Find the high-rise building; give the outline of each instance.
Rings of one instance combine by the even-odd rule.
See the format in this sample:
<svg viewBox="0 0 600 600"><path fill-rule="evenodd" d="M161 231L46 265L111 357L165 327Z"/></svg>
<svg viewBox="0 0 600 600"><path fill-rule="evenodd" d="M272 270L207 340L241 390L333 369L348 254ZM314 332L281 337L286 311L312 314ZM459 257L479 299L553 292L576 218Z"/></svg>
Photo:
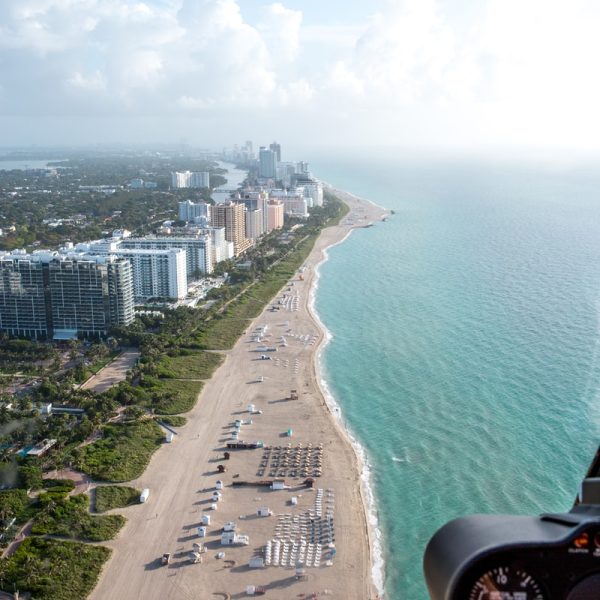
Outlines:
<svg viewBox="0 0 600 600"><path fill-rule="evenodd" d="M309 163L304 161L301 161L296 163L296 167L295 169L296 173L301 174L308 174L310 173L309 168Z"/></svg>
<svg viewBox="0 0 600 600"><path fill-rule="evenodd" d="M281 162L281 147L279 143L275 142L274 142L270 144L269 149L276 154L276 161L277 163Z"/></svg>
<svg viewBox="0 0 600 600"><path fill-rule="evenodd" d="M275 229L279 229L283 227L284 223L284 205L278 200L272 199L274 200L269 200L267 207L267 227L266 232L269 233Z"/></svg>
<svg viewBox="0 0 600 600"><path fill-rule="evenodd" d="M209 235L211 239L213 264L216 264L224 260L234 258L234 254L233 243L226 240L225 235L225 227L207 227L202 230Z"/></svg>
<svg viewBox="0 0 600 600"><path fill-rule="evenodd" d="M134 295L136 301L142 301L151 298L159 298L182 299L187 296L187 276L186 251L180 248L162 249L134 249L118 248L114 254L126 259L131 263Z"/></svg>
<svg viewBox="0 0 600 600"><path fill-rule="evenodd" d="M171 172L171 186L173 189L188 188L206 188L210 187L210 176L208 172L195 172L186 171L182 172Z"/></svg>
<svg viewBox="0 0 600 600"><path fill-rule="evenodd" d="M323 205L324 198L323 189L323 185L321 181L314 180L314 181L305 183L303 186L304 188L304 194L307 199L310 199L309 206L319 207Z"/></svg>
<svg viewBox="0 0 600 600"><path fill-rule="evenodd" d="M304 191L295 189L290 191L273 189L269 193L271 198L275 198L283 203L284 207L284 213L288 215L304 218L308 217L308 204L306 199L304 196Z"/></svg>
<svg viewBox="0 0 600 600"><path fill-rule="evenodd" d="M56 256L47 263L53 338L58 339L68 339L78 335L91 336L101 336L106 334L112 325L127 325L133 321L134 314L132 272L130 263L124 259L113 256L92 256L76 254Z"/></svg>
<svg viewBox="0 0 600 600"><path fill-rule="evenodd" d="M276 154L272 150L265 147L260 147L259 154L259 177L267 179L274 179L276 176Z"/></svg>
<svg viewBox="0 0 600 600"><path fill-rule="evenodd" d="M199 222L206 224L210 222L211 216L211 205L203 202L195 203L190 200L186 200L178 203L178 215L180 221L193 222Z"/></svg>
<svg viewBox="0 0 600 600"><path fill-rule="evenodd" d="M263 215L261 209L256 209L252 210L247 210L245 214L246 222L246 236L248 239L255 240L259 238L264 233L263 222Z"/></svg>
<svg viewBox="0 0 600 600"><path fill-rule="evenodd" d="M0 257L0 329L9 333L37 339L42 338L67 339L79 336L105 336L111 326L130 324L134 318L133 289L130 264L125 260L109 256L93 256L77 253L66 255L55 252L42 251L31 254L19 252Z"/></svg>
<svg viewBox="0 0 600 600"><path fill-rule="evenodd" d="M227 241L233 242L234 246L234 255L238 256L246 250L252 243L247 239L245 231L245 208L244 204L231 202L227 202L213 206L213 212L212 223L214 227L221 227L225 228L225 237Z"/></svg>
<svg viewBox="0 0 600 600"><path fill-rule="evenodd" d="M284 187L290 187L292 184L292 179L296 171L296 167L295 163L289 162L279 162L277 166L277 180L282 182Z"/></svg>
<svg viewBox="0 0 600 600"><path fill-rule="evenodd" d="M212 273L213 267L213 259L212 244L210 235L206 234L199 234L192 236L179 236L175 237L167 236L149 236L141 238L130 238L123 240L119 246L120 249L163 249L180 248L186 250L186 267L188 279L195 278L200 275Z"/></svg>
<svg viewBox="0 0 600 600"><path fill-rule="evenodd" d="M108 276L110 317L112 325L129 325L134 319L134 301L133 276L131 265L127 266L125 261L119 260L109 260Z"/></svg>
<svg viewBox="0 0 600 600"><path fill-rule="evenodd" d="M0 256L0 330L13 335L36 339L46 338L49 334L51 317L45 295L45 291L47 275L41 260L29 255L15 253L11 255Z"/></svg>

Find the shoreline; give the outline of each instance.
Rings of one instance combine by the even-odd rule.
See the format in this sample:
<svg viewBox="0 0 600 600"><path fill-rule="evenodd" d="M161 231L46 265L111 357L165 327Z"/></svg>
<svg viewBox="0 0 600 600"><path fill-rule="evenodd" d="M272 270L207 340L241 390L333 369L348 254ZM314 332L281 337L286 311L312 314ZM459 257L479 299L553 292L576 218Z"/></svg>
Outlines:
<svg viewBox="0 0 600 600"><path fill-rule="evenodd" d="M117 511L126 514L128 521L118 537L105 545L114 550L90 599L105 600L112 597L183 598L204 589L206 598L242 598L248 585L265 586L267 598L291 597L310 598L315 594L348 599L365 600L382 592L374 579L378 532L374 530L368 484L368 464L356 441L340 419L318 363L330 335L314 309L319 267L327 258L327 249L344 241L352 230L382 219L389 213L374 204L336 189L335 194L351 208L338 224L323 230L302 266L256 319L248 322L247 331L225 355L225 359L204 388L175 440L156 453L142 476L128 485L152 490L148 503ZM300 579L294 576L296 539L289 538L289 559L284 548L285 565L250 570L247 566L249 559L264 551L278 535L289 534L294 522L316 509L321 520L321 494L327 494L327 514L333 517L330 532L336 545L331 559L306 567L306 575ZM230 461L222 463L224 446L236 418L248 421L240 438L247 441L259 439L272 448L323 447L323 476L315 481L315 489L307 489L300 474L285 472L287 491L263 490L256 480L270 475L258 464L269 460L267 450L233 450ZM249 546L224 547L219 544L220 526L234 520L243 534L250 536ZM258 326L268 327L265 344L275 346L277 337L285 340L267 360L261 360L251 339ZM202 542L206 549L201 565L188 564L192 542ZM223 481L223 498L212 512L210 496L219 476ZM204 513L214 520L205 539L197 537L196 530ZM161 568L159 556L171 550L177 562ZM274 515L266 519L256 519L257 506L268 506ZM252 483L249 487L232 486L237 476ZM261 410L249 420L248 403ZM227 467L223 476L216 473L218 464ZM290 401L290 389L298 391L296 400ZM225 550L226 560L216 558L219 550ZM318 557L322 553L317 539ZM330 551L323 545L326 557Z"/></svg>
<svg viewBox="0 0 600 600"><path fill-rule="evenodd" d="M323 249L321 260L314 265L314 277L310 292L310 298L308 308L309 312L323 333L323 338L316 349L313 357L316 381L333 420L340 428L355 452L357 464L361 473L360 482L360 490L366 518L366 534L369 541L369 560L371 567L371 580L379 599L384 597L385 566L383 557L382 538L371 479L372 473L365 449L357 439L348 424L345 423L340 405L331 391L324 373L322 358L325 350L333 338L332 334L320 317L315 304L320 276L320 267L329 260L329 250L345 242L355 230L372 224L376 221L372 221L369 225L362 225L350 228L344 237ZM359 197L349 192L336 188L329 184L325 184L330 191L347 204L349 198L356 202L370 204L384 213L376 220L381 222L383 218L390 216L389 210L371 201Z"/></svg>

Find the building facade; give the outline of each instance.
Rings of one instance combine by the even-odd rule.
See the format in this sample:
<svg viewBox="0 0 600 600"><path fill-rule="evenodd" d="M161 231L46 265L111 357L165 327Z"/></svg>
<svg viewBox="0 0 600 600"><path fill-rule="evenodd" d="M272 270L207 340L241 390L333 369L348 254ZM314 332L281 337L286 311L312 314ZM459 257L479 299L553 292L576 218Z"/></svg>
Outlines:
<svg viewBox="0 0 600 600"><path fill-rule="evenodd" d="M178 216L180 221L193 222L205 222L205 224L209 223L211 219L211 205L205 202L195 203L189 200L186 200L178 203Z"/></svg>
<svg viewBox="0 0 600 600"><path fill-rule="evenodd" d="M134 317L134 305L132 271L130 263L124 259L113 256L61 255L54 258L47 263L49 300L51 310L52 334L55 339L69 339L79 335L96 337L106 335L110 326L131 324Z"/></svg>
<svg viewBox="0 0 600 600"><path fill-rule="evenodd" d="M247 239L256 240L264 233L263 222L263 213L261 209L256 209L252 210L247 210L245 214L246 224L245 228Z"/></svg>
<svg viewBox="0 0 600 600"><path fill-rule="evenodd" d="M128 249L122 248L115 250L115 255L119 256L128 260L132 267L132 273L134 296L136 301L143 301L152 298L184 299L187 294L187 274L186 251L180 248L164 249Z"/></svg>
<svg viewBox="0 0 600 600"><path fill-rule="evenodd" d="M283 227L284 223L284 208L283 204L277 200L270 200L267 207L267 227L266 232L270 232L275 229L279 229Z"/></svg>
<svg viewBox="0 0 600 600"><path fill-rule="evenodd" d="M45 295L47 276L42 261L29 255L9 255L0 257L0 330L7 332L11 335L33 339L44 339L48 336L51 325L51 317Z"/></svg>
<svg viewBox="0 0 600 600"><path fill-rule="evenodd" d="M187 278L192 279L204 274L210 274L213 270L213 260L212 243L210 235L206 234L199 234L192 236L179 236L175 237L167 236L149 236L141 238L129 238L120 242L119 249L146 249L150 250L180 248L186 251L186 258Z"/></svg>
<svg viewBox="0 0 600 600"><path fill-rule="evenodd" d="M18 252L0 256L0 329L12 335L38 339L50 338L59 339L68 339L80 336L104 336L112 326L130 324L134 318L133 288L131 266L126 260L108 256L93 256L77 253L62 255L56 252L43 251L38 253L29 254Z"/></svg>
<svg viewBox="0 0 600 600"><path fill-rule="evenodd" d="M196 172L184 171L182 172L171 172L171 188L175 189L188 188L210 188L210 176L208 172Z"/></svg>
<svg viewBox="0 0 600 600"><path fill-rule="evenodd" d="M245 208L244 204L232 202L227 202L213 206L213 212L212 225L215 227L221 227L225 229L225 239L233 243L235 256L238 256L251 246L251 241L247 239L245 229Z"/></svg>
<svg viewBox="0 0 600 600"><path fill-rule="evenodd" d="M275 154L276 159L276 163L280 163L281 161L281 145L275 141L269 145L269 149Z"/></svg>
<svg viewBox="0 0 600 600"><path fill-rule="evenodd" d="M276 162L277 158L274 151L265 147L260 147L259 152L259 177L267 179L274 179L276 176Z"/></svg>

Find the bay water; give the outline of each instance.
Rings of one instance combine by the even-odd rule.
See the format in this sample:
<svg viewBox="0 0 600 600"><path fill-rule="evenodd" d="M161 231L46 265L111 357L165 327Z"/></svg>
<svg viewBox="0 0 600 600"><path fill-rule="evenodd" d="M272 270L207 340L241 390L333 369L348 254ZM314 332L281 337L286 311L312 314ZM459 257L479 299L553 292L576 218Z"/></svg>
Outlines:
<svg viewBox="0 0 600 600"><path fill-rule="evenodd" d="M385 222L354 231L347 240L329 250L329 260L321 266L315 307L332 338L322 355L322 373L348 427L367 455L385 566L385 596L391 600L424 600L428 597L422 573L422 553L431 535L449 519L472 513L535 514L569 510L600 439L600 169L595 165L555 165L465 160L446 161L346 154L313 156L312 171L323 180L396 212Z"/></svg>

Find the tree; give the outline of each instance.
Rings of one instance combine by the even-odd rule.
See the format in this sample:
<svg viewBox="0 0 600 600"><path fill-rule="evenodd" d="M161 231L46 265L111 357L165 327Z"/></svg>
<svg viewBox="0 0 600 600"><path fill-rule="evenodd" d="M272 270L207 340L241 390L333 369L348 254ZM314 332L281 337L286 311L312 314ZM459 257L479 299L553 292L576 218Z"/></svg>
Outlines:
<svg viewBox="0 0 600 600"><path fill-rule="evenodd" d="M146 415L145 411L141 408L137 406L129 406L125 409L124 414L126 419L135 421L139 420Z"/></svg>
<svg viewBox="0 0 600 600"><path fill-rule="evenodd" d="M26 489L41 489L43 481L42 476L42 471L40 467L36 465L24 465L18 468L19 482L19 487Z"/></svg>

